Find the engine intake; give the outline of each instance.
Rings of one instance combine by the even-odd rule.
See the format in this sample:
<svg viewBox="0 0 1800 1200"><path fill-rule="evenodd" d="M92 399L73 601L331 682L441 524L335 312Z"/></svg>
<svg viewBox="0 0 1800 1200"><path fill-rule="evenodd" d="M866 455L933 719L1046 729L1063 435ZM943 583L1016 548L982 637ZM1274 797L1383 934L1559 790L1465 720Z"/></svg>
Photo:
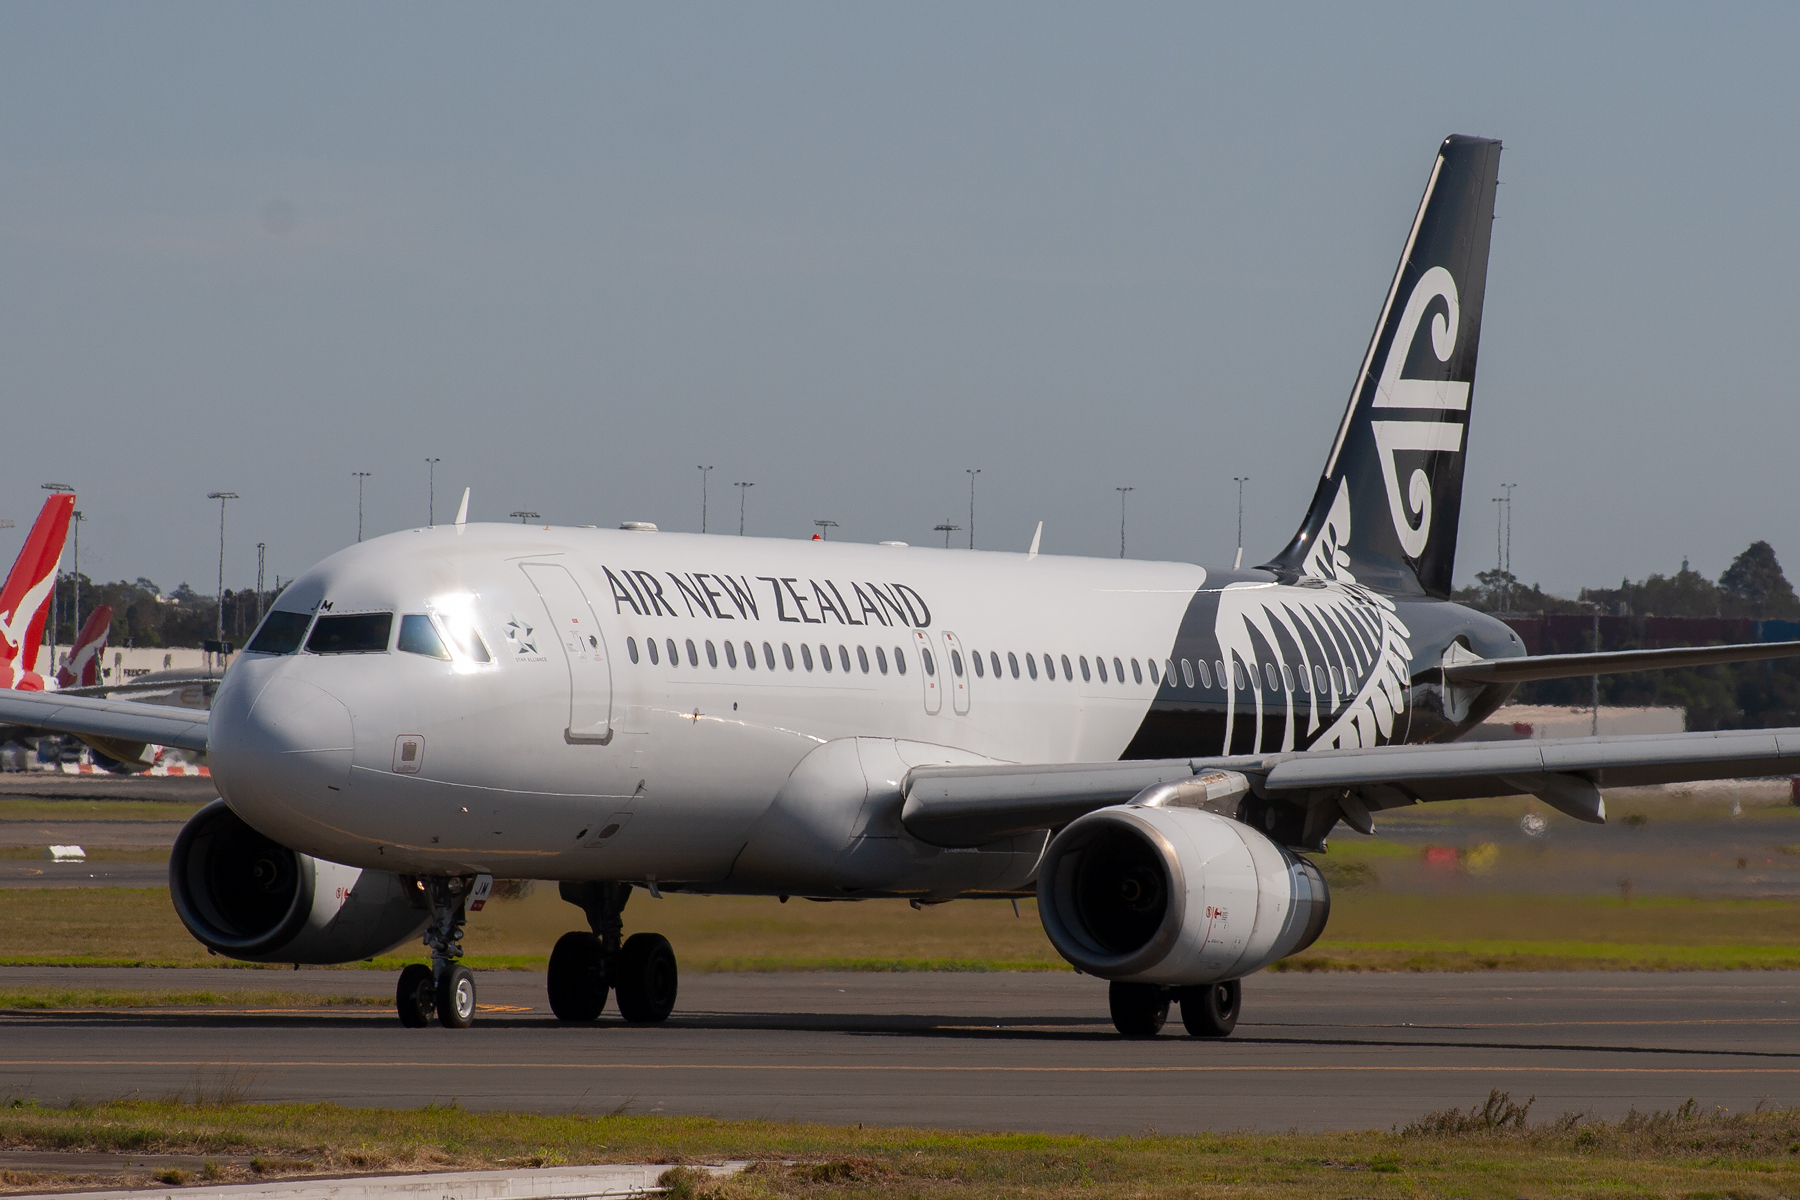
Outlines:
<svg viewBox="0 0 1800 1200"><path fill-rule="evenodd" d="M1102 978L1184 986L1240 978L1311 945L1324 929L1329 913L1328 889L1315 866L1246 825L1204 810L1133 805L1100 809L1071 822L1050 844L1038 873L1039 907L1046 933L1058 952L1082 971Z"/></svg>
<svg viewBox="0 0 1800 1200"><path fill-rule="evenodd" d="M196 939L217 952L243 961L332 964L371 958L419 934L430 916L421 892L400 875L345 866L296 852L259 833L219 799L192 817L177 837L170 858L170 893L178 915Z"/></svg>

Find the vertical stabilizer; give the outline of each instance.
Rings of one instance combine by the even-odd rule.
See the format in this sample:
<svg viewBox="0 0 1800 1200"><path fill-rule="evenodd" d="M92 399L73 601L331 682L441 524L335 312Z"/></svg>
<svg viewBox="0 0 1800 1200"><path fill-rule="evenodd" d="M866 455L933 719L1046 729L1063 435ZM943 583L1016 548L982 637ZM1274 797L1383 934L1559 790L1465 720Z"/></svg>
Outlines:
<svg viewBox="0 0 1800 1200"><path fill-rule="evenodd" d="M101 673L104 654L108 643L113 611L108 605L99 605L84 623L66 661L58 670L55 677L58 689L99 686L102 681Z"/></svg>
<svg viewBox="0 0 1800 1200"><path fill-rule="evenodd" d="M1311 508L1295 538L1268 567L1329 578L1346 573L1365 585L1393 592L1446 596L1450 593L1500 151L1499 141L1452 135L1441 146Z"/></svg>
<svg viewBox="0 0 1800 1200"><path fill-rule="evenodd" d="M46 500L0 593L0 687L42 689L38 666L55 578L76 498L72 493L56 493Z"/></svg>

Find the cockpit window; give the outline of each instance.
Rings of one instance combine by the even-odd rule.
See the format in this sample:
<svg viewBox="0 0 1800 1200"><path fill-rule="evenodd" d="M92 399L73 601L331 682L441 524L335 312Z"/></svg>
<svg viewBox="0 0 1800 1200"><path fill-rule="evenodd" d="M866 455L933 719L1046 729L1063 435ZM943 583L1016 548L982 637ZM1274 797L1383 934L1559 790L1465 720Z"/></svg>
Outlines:
<svg viewBox="0 0 1800 1200"><path fill-rule="evenodd" d="M492 661L488 650L481 636L472 624L439 614L452 646L459 656L471 662L486 664ZM655 642L651 642L651 662L656 662Z"/></svg>
<svg viewBox="0 0 1800 1200"><path fill-rule="evenodd" d="M452 657L427 614L407 614L402 617L397 650L447 661Z"/></svg>
<svg viewBox="0 0 1800 1200"><path fill-rule="evenodd" d="M384 652L388 649L393 613L366 613L358 614L320 616L305 646L310 652L322 654Z"/></svg>
<svg viewBox="0 0 1800 1200"><path fill-rule="evenodd" d="M270 611L246 649L251 652L281 655L290 654L299 649L312 618L311 614L280 611Z"/></svg>

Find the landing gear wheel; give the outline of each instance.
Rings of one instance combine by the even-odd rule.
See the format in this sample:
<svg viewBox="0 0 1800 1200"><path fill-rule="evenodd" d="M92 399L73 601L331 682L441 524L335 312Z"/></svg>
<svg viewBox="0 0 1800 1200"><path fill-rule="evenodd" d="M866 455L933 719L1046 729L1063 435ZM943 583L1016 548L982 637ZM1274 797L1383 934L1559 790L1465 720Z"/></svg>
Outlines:
<svg viewBox="0 0 1800 1200"><path fill-rule="evenodd" d="M473 1022L476 1006L476 990L472 972L459 965L450 968L438 982L436 992L436 1006L441 1024L446 1028L467 1029Z"/></svg>
<svg viewBox="0 0 1800 1200"><path fill-rule="evenodd" d="M1183 1024L1189 1034L1195 1037L1220 1038L1229 1036L1233 1031L1241 1009L1241 983L1237 979L1218 983L1184 988L1180 993L1180 1011Z"/></svg>
<svg viewBox="0 0 1800 1200"><path fill-rule="evenodd" d="M618 977L615 986L620 1014L629 1022L637 1024L653 1024L662 1022L671 1014L677 994L678 981L676 960L668 940L659 934L638 932L625 942L617 959Z"/></svg>
<svg viewBox="0 0 1800 1200"><path fill-rule="evenodd" d="M1160 1032L1167 1018L1170 1001L1168 991L1159 985L1113 981L1109 989L1109 1001L1112 1019L1116 1029L1123 1035L1137 1037L1155 1036Z"/></svg>
<svg viewBox="0 0 1800 1200"><path fill-rule="evenodd" d="M435 1006L435 987L431 967L416 963L405 967L399 977L396 993L396 1003L401 1024L409 1028L422 1028L429 1025Z"/></svg>
<svg viewBox="0 0 1800 1200"><path fill-rule="evenodd" d="M563 935L555 945L549 961L547 988L551 1009L559 1020L567 1022L590 1022L595 1020L605 1008L609 987L605 969L604 949L599 938L591 932L572 931Z"/></svg>

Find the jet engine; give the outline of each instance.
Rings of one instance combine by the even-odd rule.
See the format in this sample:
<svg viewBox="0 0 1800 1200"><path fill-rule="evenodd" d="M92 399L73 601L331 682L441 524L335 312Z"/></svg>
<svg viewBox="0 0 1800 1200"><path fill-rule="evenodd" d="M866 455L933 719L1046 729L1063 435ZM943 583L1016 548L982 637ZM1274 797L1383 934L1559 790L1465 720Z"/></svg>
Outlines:
<svg viewBox="0 0 1800 1200"><path fill-rule="evenodd" d="M1329 912L1328 888L1314 865L1236 820L1198 809L1130 805L1096 810L1070 823L1050 844L1038 873L1040 916L1051 943L1077 969L1100 978L1175 986L1198 985L1240 978L1311 945L1323 931Z"/></svg>
<svg viewBox="0 0 1800 1200"><path fill-rule="evenodd" d="M373 957L421 933L430 915L424 895L413 882L397 874L345 866L296 852L258 833L219 799L192 817L177 836L170 859L170 891L178 916L198 940L221 955L252 962L335 964Z"/></svg>

